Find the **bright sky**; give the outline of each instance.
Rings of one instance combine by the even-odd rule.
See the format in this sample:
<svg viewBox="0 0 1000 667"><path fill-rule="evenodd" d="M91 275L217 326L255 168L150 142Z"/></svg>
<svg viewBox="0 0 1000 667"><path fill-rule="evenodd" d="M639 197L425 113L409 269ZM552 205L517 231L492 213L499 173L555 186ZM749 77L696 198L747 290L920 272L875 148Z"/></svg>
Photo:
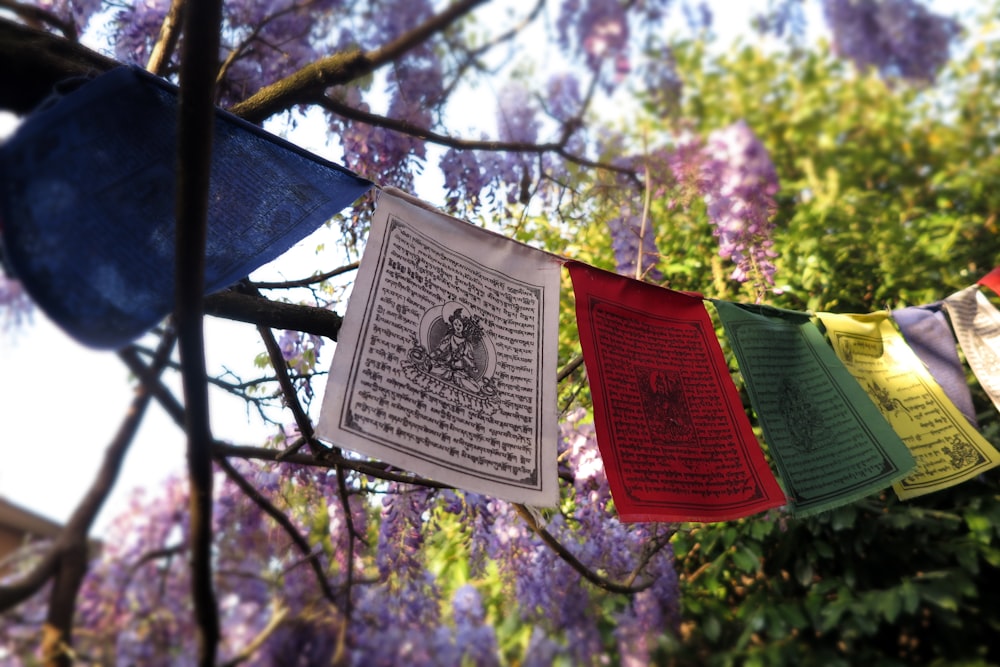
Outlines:
<svg viewBox="0 0 1000 667"><path fill-rule="evenodd" d="M0 336L0 495L58 521L66 520L94 477L102 458L102 454L124 416L132 396L126 368L113 353L92 351L75 343L36 311L33 323L12 336L8 332ZM171 472L184 473L184 436L154 403L128 456L118 484L98 522L97 530L119 511L135 486L152 485ZM252 359L263 349L252 326L207 319L208 370L229 367L253 376ZM214 436L240 444L261 445L268 433L252 415L248 416L242 402L217 392L211 397ZM716 14L716 30L727 44L729 37L746 28L750 9L765 6L761 0L750 3L727 3L725 14ZM286 268L288 278L297 278L318 264L312 252L317 242L306 240L275 265ZM345 263L342 251L331 248L319 257L323 268L334 268ZM318 153L324 152L318 141L310 145L307 126L291 139ZM949 13L959 8L956 3L932 2L938 11ZM813 30L822 22L814 3L808 3ZM333 345L323 348L320 367L329 368ZM10 123L0 114L0 137ZM319 381L316 388L320 391L325 380Z"/></svg>

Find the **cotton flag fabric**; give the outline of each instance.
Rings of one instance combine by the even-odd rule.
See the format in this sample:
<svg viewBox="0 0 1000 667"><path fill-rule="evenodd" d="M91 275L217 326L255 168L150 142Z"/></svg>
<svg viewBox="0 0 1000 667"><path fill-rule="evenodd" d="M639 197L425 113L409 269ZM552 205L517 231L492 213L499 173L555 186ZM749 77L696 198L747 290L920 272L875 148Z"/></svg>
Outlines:
<svg viewBox="0 0 1000 667"><path fill-rule="evenodd" d="M905 340L949 398L974 427L978 427L971 395L966 379L965 371L957 351L957 343L944 311L944 301L932 304L906 307L892 311L892 316Z"/></svg>
<svg viewBox="0 0 1000 667"><path fill-rule="evenodd" d="M740 402L701 296L676 292L573 262L568 264L575 294L579 334L593 400L597 439L616 509L622 521L722 521L740 518L785 504L785 497L768 466Z"/></svg>
<svg viewBox="0 0 1000 667"><path fill-rule="evenodd" d="M42 310L76 340L95 348L118 348L143 334L173 310L177 88L139 69L122 67L101 75L28 117L12 138L0 147L0 220L6 257L16 275ZM367 191L373 184L333 163L318 157L218 109L215 120L205 263L206 292L220 291L281 254Z"/></svg>
<svg viewBox="0 0 1000 667"><path fill-rule="evenodd" d="M975 284L954 294L944 300L956 335L969 365L980 385L998 409L1000 409L1000 313L979 289Z"/></svg>
<svg viewBox="0 0 1000 667"><path fill-rule="evenodd" d="M916 463L903 443L830 348L808 314L774 308L718 301L714 303L736 358L771 455L790 500L790 508L797 517L819 513L875 493L908 475Z"/></svg>
<svg viewBox="0 0 1000 667"><path fill-rule="evenodd" d="M561 263L557 258L432 209L403 195L381 191L372 226L340 333L316 432L330 442L452 486L537 506L554 506L558 502L556 372L559 291Z"/></svg>
<svg viewBox="0 0 1000 667"><path fill-rule="evenodd" d="M862 386L917 460L917 470L893 486L900 499L907 499L940 490L968 480L1000 463L997 450L976 431L949 399L891 323L887 311L866 314L817 314L827 331L836 354Z"/></svg>

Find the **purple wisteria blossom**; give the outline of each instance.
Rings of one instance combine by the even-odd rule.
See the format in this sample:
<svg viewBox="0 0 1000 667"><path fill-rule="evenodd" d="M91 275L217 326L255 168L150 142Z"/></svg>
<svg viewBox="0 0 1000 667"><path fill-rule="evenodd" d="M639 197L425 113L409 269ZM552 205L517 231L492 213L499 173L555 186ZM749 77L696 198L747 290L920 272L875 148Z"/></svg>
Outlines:
<svg viewBox="0 0 1000 667"><path fill-rule="evenodd" d="M752 281L759 294L774 283L775 266L772 261L777 255L772 249L773 217L776 210L775 196L779 189L777 172L767 150L745 121L741 120L726 127L712 132L704 144L694 137L686 137L681 140L670 162L672 172L681 189L696 187L704 198L714 235L719 239L720 256L733 262L736 266L729 278L741 282Z"/></svg>
<svg viewBox="0 0 1000 667"><path fill-rule="evenodd" d="M719 238L721 256L732 260L737 265L731 277L740 282L752 279L766 285L773 285L774 266L771 260L777 255L772 249L773 224L771 218L776 210L775 196L779 189L777 172L768 152L746 122L742 120L710 134L705 147L705 159L702 165L702 187L708 207L708 216L715 226L714 234Z"/></svg>
<svg viewBox="0 0 1000 667"><path fill-rule="evenodd" d="M286 329L278 341L283 358L291 368L302 374L312 372L315 368L320 356L320 351L323 345L322 337L312 334L307 334Z"/></svg>
<svg viewBox="0 0 1000 667"><path fill-rule="evenodd" d="M824 16L833 33L833 48L836 53L851 60L860 68L875 67L884 77L897 77L928 82L932 81L949 57L951 43L959 34L962 26L955 20L932 12L923 5L913 0L823 0Z"/></svg>

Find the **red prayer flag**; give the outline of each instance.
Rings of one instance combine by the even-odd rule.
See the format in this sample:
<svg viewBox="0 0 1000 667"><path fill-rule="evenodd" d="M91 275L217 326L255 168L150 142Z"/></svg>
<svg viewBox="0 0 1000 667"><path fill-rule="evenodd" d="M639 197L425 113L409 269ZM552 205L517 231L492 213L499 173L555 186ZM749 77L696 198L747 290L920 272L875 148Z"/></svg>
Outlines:
<svg viewBox="0 0 1000 667"><path fill-rule="evenodd" d="M722 521L736 519L782 505L787 501L762 453L735 388L701 295L675 292L572 261L567 264L575 292L579 335L593 398L597 440L617 510L622 521Z"/></svg>
<svg viewBox="0 0 1000 667"><path fill-rule="evenodd" d="M1000 295L1000 266L998 266L979 280L977 284L988 287L996 293Z"/></svg>

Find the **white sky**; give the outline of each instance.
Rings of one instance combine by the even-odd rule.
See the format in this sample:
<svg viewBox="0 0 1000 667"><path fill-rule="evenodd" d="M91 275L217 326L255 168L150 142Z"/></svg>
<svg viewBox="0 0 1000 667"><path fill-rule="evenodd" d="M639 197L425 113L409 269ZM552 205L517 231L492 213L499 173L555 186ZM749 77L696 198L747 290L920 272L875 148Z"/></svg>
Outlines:
<svg viewBox="0 0 1000 667"><path fill-rule="evenodd" d="M127 370L114 353L92 351L75 343L36 310L33 323L15 334L0 333L0 495L58 521L65 521L85 493L99 466L105 449L120 424L132 397ZM124 507L124 502L136 486L153 486L168 473L184 471L184 437L154 402L129 453L118 484L98 522L98 529ZM207 343L209 371L226 366L253 374L252 359L263 349L252 326L207 319ZM239 444L261 445L268 434L255 419L248 419L243 402L215 393L211 401L214 435ZM717 11L715 31L724 39L745 29L750 10L767 4L761 0L748 3L726 3L726 12ZM292 254L278 261L277 267L285 267L289 278L301 277L318 265L312 253L317 242L306 240ZM320 260L324 269L344 264L343 252L329 246ZM307 126L291 139L310 150L324 153L319 141L310 143ZM931 4L940 12L950 13L973 4L974 0L946 3L939 0ZM809 2L811 29L822 28L816 2ZM332 358L332 344L323 348L320 367L327 369ZM0 137L10 121L0 114ZM315 388L321 392L325 380L321 379ZM419 193L433 201L435 194Z"/></svg>

